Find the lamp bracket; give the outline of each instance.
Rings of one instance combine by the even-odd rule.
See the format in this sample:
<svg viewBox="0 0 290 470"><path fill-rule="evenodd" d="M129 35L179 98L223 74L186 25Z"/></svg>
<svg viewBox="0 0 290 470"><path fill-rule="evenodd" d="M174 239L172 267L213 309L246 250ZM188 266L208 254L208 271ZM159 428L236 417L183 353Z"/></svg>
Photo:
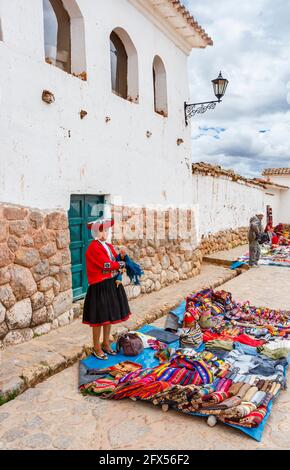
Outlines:
<svg viewBox="0 0 290 470"><path fill-rule="evenodd" d="M185 119L186 126L188 126L189 122L189 120L193 117L198 114L202 114L208 111L208 110L212 110L216 108L216 104L221 102L223 100L214 100L216 101L203 102L199 103L187 104L186 102L184 103Z"/></svg>

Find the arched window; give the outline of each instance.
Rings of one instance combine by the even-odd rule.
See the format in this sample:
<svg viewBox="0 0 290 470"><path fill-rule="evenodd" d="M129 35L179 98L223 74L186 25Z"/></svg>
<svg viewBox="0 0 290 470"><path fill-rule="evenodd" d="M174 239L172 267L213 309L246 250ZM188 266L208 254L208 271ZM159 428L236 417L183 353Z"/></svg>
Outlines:
<svg viewBox="0 0 290 470"><path fill-rule="evenodd" d="M110 34L110 50L111 72L111 81L112 91L119 96L129 101L137 103L139 99L139 94L138 89L139 85L138 68L138 61L137 52L133 43L126 31L121 28L117 28Z"/></svg>
<svg viewBox="0 0 290 470"><path fill-rule="evenodd" d="M71 73L83 79L86 79L85 41L84 21L78 6L75 0L43 0L44 16L44 32L45 54L45 61L69 73Z"/></svg>
<svg viewBox="0 0 290 470"><path fill-rule="evenodd" d="M128 58L126 50L121 40L118 35L114 32L112 32L110 38L111 67L111 71L112 89L115 93L125 99L127 99L128 95Z"/></svg>
<svg viewBox="0 0 290 470"><path fill-rule="evenodd" d="M168 110L167 87L167 81L166 72L164 64L162 60L159 56L155 56L153 63L153 73L154 95L154 106L155 112L165 117L169 116L168 115Z"/></svg>

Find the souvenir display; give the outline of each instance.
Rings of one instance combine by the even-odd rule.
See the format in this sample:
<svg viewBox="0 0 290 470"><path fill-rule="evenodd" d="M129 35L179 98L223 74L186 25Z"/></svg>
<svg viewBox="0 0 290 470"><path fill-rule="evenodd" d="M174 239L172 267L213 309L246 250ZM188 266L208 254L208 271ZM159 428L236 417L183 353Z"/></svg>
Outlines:
<svg viewBox="0 0 290 470"><path fill-rule="evenodd" d="M252 306L249 300L241 303L235 301L229 292L206 289L188 296L185 310L180 319L176 309L176 316L183 326L170 340L164 337L169 334L162 329L146 327L139 332L146 347L132 362L120 362L115 356L115 365L106 369L100 368L100 374L108 374L98 378L97 367L92 368L92 382L79 386L82 394L91 394L107 399L118 400L128 398L149 401L157 406L162 405L163 409L173 408L183 413L208 417L210 427L217 421L237 428L254 438L260 440L274 400L280 392L286 389L286 373L290 351L290 312ZM152 341L152 335L157 339Z"/></svg>

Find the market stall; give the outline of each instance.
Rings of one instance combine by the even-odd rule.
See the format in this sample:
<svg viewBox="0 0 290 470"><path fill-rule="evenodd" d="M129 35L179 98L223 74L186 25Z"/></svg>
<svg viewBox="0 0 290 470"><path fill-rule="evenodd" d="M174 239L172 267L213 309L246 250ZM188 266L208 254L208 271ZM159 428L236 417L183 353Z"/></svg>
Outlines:
<svg viewBox="0 0 290 470"><path fill-rule="evenodd" d="M137 332L133 332L142 342L142 352L134 357L129 357L121 350L117 356L113 356L106 362L90 357L80 362L80 391L84 394L94 395L106 399L118 400L127 398L149 402L166 410L172 408L186 414L207 417L209 425L213 425L218 421L236 428L257 440L261 440L274 400L286 387L286 373L290 348L290 329L289 312L255 307L248 302L240 303L233 300L231 294L223 291L218 292L208 289L191 295L175 310L168 315L164 330L147 325Z"/></svg>

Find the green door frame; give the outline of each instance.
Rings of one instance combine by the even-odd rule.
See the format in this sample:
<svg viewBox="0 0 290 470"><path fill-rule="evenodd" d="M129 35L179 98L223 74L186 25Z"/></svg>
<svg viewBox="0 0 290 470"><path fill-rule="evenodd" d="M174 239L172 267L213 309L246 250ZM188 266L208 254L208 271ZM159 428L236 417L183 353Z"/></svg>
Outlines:
<svg viewBox="0 0 290 470"><path fill-rule="evenodd" d="M72 267L71 267L73 282L73 296L74 300L78 300L84 298L88 288L88 284L86 272L85 253L92 239L91 234L87 227L88 223L102 217L104 212L100 210L99 214L92 215L92 209L96 204L100 204L104 205L105 201L105 197L96 195L72 195L71 200L70 209L68 213L69 223L71 238L70 248L72 256ZM76 230L78 226L80 230Z"/></svg>

